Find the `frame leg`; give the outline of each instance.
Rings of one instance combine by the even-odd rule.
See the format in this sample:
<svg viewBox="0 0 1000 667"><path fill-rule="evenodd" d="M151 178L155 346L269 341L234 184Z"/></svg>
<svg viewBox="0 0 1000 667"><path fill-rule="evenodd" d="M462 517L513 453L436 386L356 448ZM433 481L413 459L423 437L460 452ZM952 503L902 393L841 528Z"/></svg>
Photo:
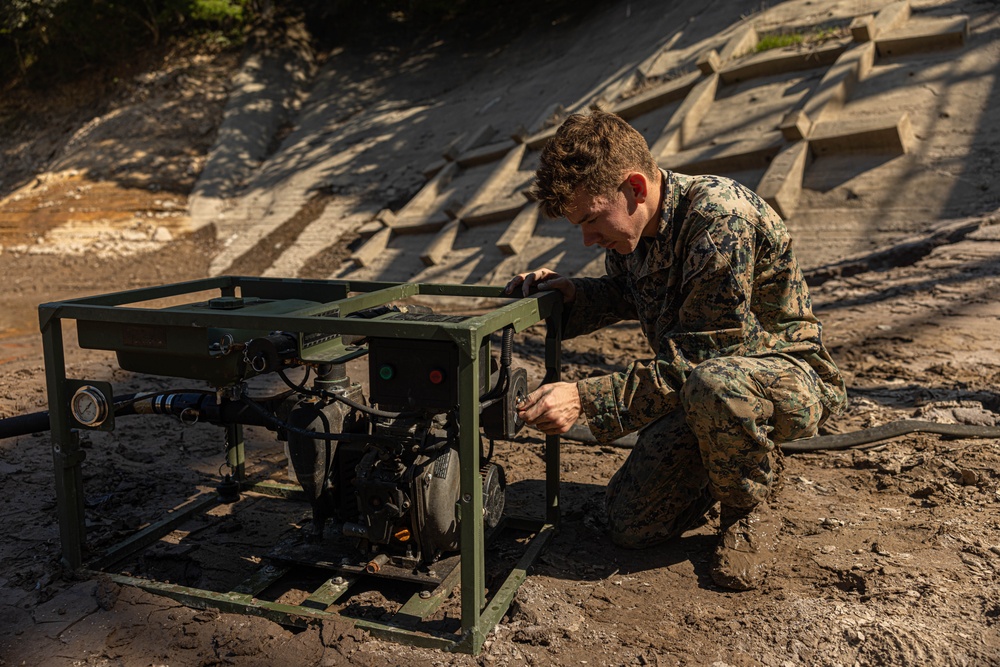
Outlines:
<svg viewBox="0 0 1000 667"><path fill-rule="evenodd" d="M560 435L547 435L545 443L546 486L546 521L553 526L558 526L560 519L560 506L559 502L560 486ZM561 378L561 317L557 315L546 320L547 325L545 358L546 362L546 382L558 382Z"/></svg>
<svg viewBox="0 0 1000 667"><path fill-rule="evenodd" d="M233 424L225 426L225 441L227 465L231 468L234 480L241 484L245 481L245 445L242 425L238 424Z"/></svg>
<svg viewBox="0 0 1000 667"><path fill-rule="evenodd" d="M473 653L477 653L484 638L480 617L485 603L485 577L482 492L482 481L480 475L479 444L479 362L477 349L473 356L460 361L459 380L460 465L461 471L459 510L461 515L460 534L461 574L461 610L462 628L465 641L470 642Z"/></svg>
<svg viewBox="0 0 1000 667"><path fill-rule="evenodd" d="M86 455L80 447L79 433L70 427L68 412L69 398L67 394L61 321L57 318L52 318L43 325L42 331L49 409L51 438L55 479L56 503L64 562L72 569L78 569L82 565L85 551L85 525L83 484L81 463Z"/></svg>

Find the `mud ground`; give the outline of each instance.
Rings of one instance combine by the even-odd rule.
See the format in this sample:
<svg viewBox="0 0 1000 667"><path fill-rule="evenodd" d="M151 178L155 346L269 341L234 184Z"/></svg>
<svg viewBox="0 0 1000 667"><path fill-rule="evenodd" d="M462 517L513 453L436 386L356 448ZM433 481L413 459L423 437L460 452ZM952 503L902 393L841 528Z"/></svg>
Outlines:
<svg viewBox="0 0 1000 667"><path fill-rule="evenodd" d="M263 619L196 609L107 581L76 578L61 568L49 440L42 434L0 440L0 521L6 538L0 542L0 665L654 665L768 666L809 665L1000 665L1000 441L915 434L895 438L869 450L788 455L779 502L785 527L778 562L761 590L737 594L714 587L707 571L716 520L663 547L632 552L614 547L605 534L602 512L604 485L628 454L627 449L564 443L562 455L562 526L479 657L457 656L378 641L344 620L293 631ZM159 162L153 149L127 167L132 180L114 187L61 169L53 127L80 129L87 114L66 100L20 126L20 161L5 160L4 193L36 180L39 195L22 213L41 226L5 228L0 263L5 288L0 296L0 419L45 409L45 380L35 314L38 303L109 290L204 277L219 249L210 230L184 230L185 200L223 110L225 80L237 61L233 53L168 53L156 76L138 76L128 94L154 100L166 119L159 134L132 132L135 146L150 138L178 149ZM826 432L847 432L906 418L996 426L1000 409L1000 344L996 335L1000 313L1000 217L986 208L971 218L928 221L924 232L827 266L809 265L816 311L824 321L826 341L846 375L852 401L848 413L827 423ZM218 482L223 447L220 431L208 425L184 426L172 420L131 418L113 432L88 435L84 468L90 547L100 551ZM249 496L185 530L205 538L161 543L132 566L176 583L205 586L229 582L256 568L281 533L295 528L304 511L277 510L267 499ZM648 353L636 327L620 326L564 345L564 374L569 380L615 369ZM536 510L542 496L542 442L529 433L514 443L498 443L495 457L507 471L510 504ZM69 375L111 381L118 393L167 388L171 381L119 371L111 355L73 349L74 335L67 333ZM247 429L250 474L281 479L285 469L281 445L263 429ZM47 252L43 233L64 223L71 207L94 210L94 227L80 230L80 251ZM395 611L403 601L395 591L365 588L346 603L370 618ZM514 355L537 383L541 368L541 331L531 330L518 339Z"/></svg>

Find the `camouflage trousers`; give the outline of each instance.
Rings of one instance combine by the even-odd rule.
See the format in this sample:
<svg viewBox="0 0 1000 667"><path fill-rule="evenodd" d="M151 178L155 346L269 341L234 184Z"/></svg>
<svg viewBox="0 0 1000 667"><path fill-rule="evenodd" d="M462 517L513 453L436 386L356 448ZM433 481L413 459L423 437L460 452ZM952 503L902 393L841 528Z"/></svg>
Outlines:
<svg viewBox="0 0 1000 667"><path fill-rule="evenodd" d="M679 393L681 406L641 430L635 448L608 484L606 505L612 539L621 546L638 548L650 546L676 536L698 522L715 502L746 509L768 498L776 477L781 455L774 443L815 435L826 414L820 399L821 381L814 371L781 356L766 357L724 357L701 362L690 375Z"/></svg>

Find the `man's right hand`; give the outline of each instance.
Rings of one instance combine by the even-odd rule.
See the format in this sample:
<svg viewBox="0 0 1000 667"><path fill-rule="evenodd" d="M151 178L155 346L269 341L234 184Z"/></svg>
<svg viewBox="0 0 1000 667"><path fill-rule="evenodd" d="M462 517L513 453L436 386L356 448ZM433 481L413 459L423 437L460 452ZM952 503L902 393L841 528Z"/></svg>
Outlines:
<svg viewBox="0 0 1000 667"><path fill-rule="evenodd" d="M572 427L583 412L579 391L576 383L557 382L544 385L526 396L524 402L517 407L519 417L525 422L534 426L543 432L551 435L565 433Z"/></svg>
<svg viewBox="0 0 1000 667"><path fill-rule="evenodd" d="M576 287L572 281L547 268L543 268L519 274L513 277L505 287L505 294L512 294L519 286L523 296L527 296L535 291L558 291L562 293L564 303L572 303L576 295Z"/></svg>

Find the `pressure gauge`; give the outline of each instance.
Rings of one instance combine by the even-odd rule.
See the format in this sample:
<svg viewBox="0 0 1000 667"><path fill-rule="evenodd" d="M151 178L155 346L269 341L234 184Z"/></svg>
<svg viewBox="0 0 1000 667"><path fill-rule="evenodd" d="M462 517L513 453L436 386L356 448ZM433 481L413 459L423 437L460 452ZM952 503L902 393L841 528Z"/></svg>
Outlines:
<svg viewBox="0 0 1000 667"><path fill-rule="evenodd" d="M100 426L109 417L109 405L106 397L101 391L91 385L84 385L77 389L71 399L71 411L74 418L82 425L93 428Z"/></svg>

